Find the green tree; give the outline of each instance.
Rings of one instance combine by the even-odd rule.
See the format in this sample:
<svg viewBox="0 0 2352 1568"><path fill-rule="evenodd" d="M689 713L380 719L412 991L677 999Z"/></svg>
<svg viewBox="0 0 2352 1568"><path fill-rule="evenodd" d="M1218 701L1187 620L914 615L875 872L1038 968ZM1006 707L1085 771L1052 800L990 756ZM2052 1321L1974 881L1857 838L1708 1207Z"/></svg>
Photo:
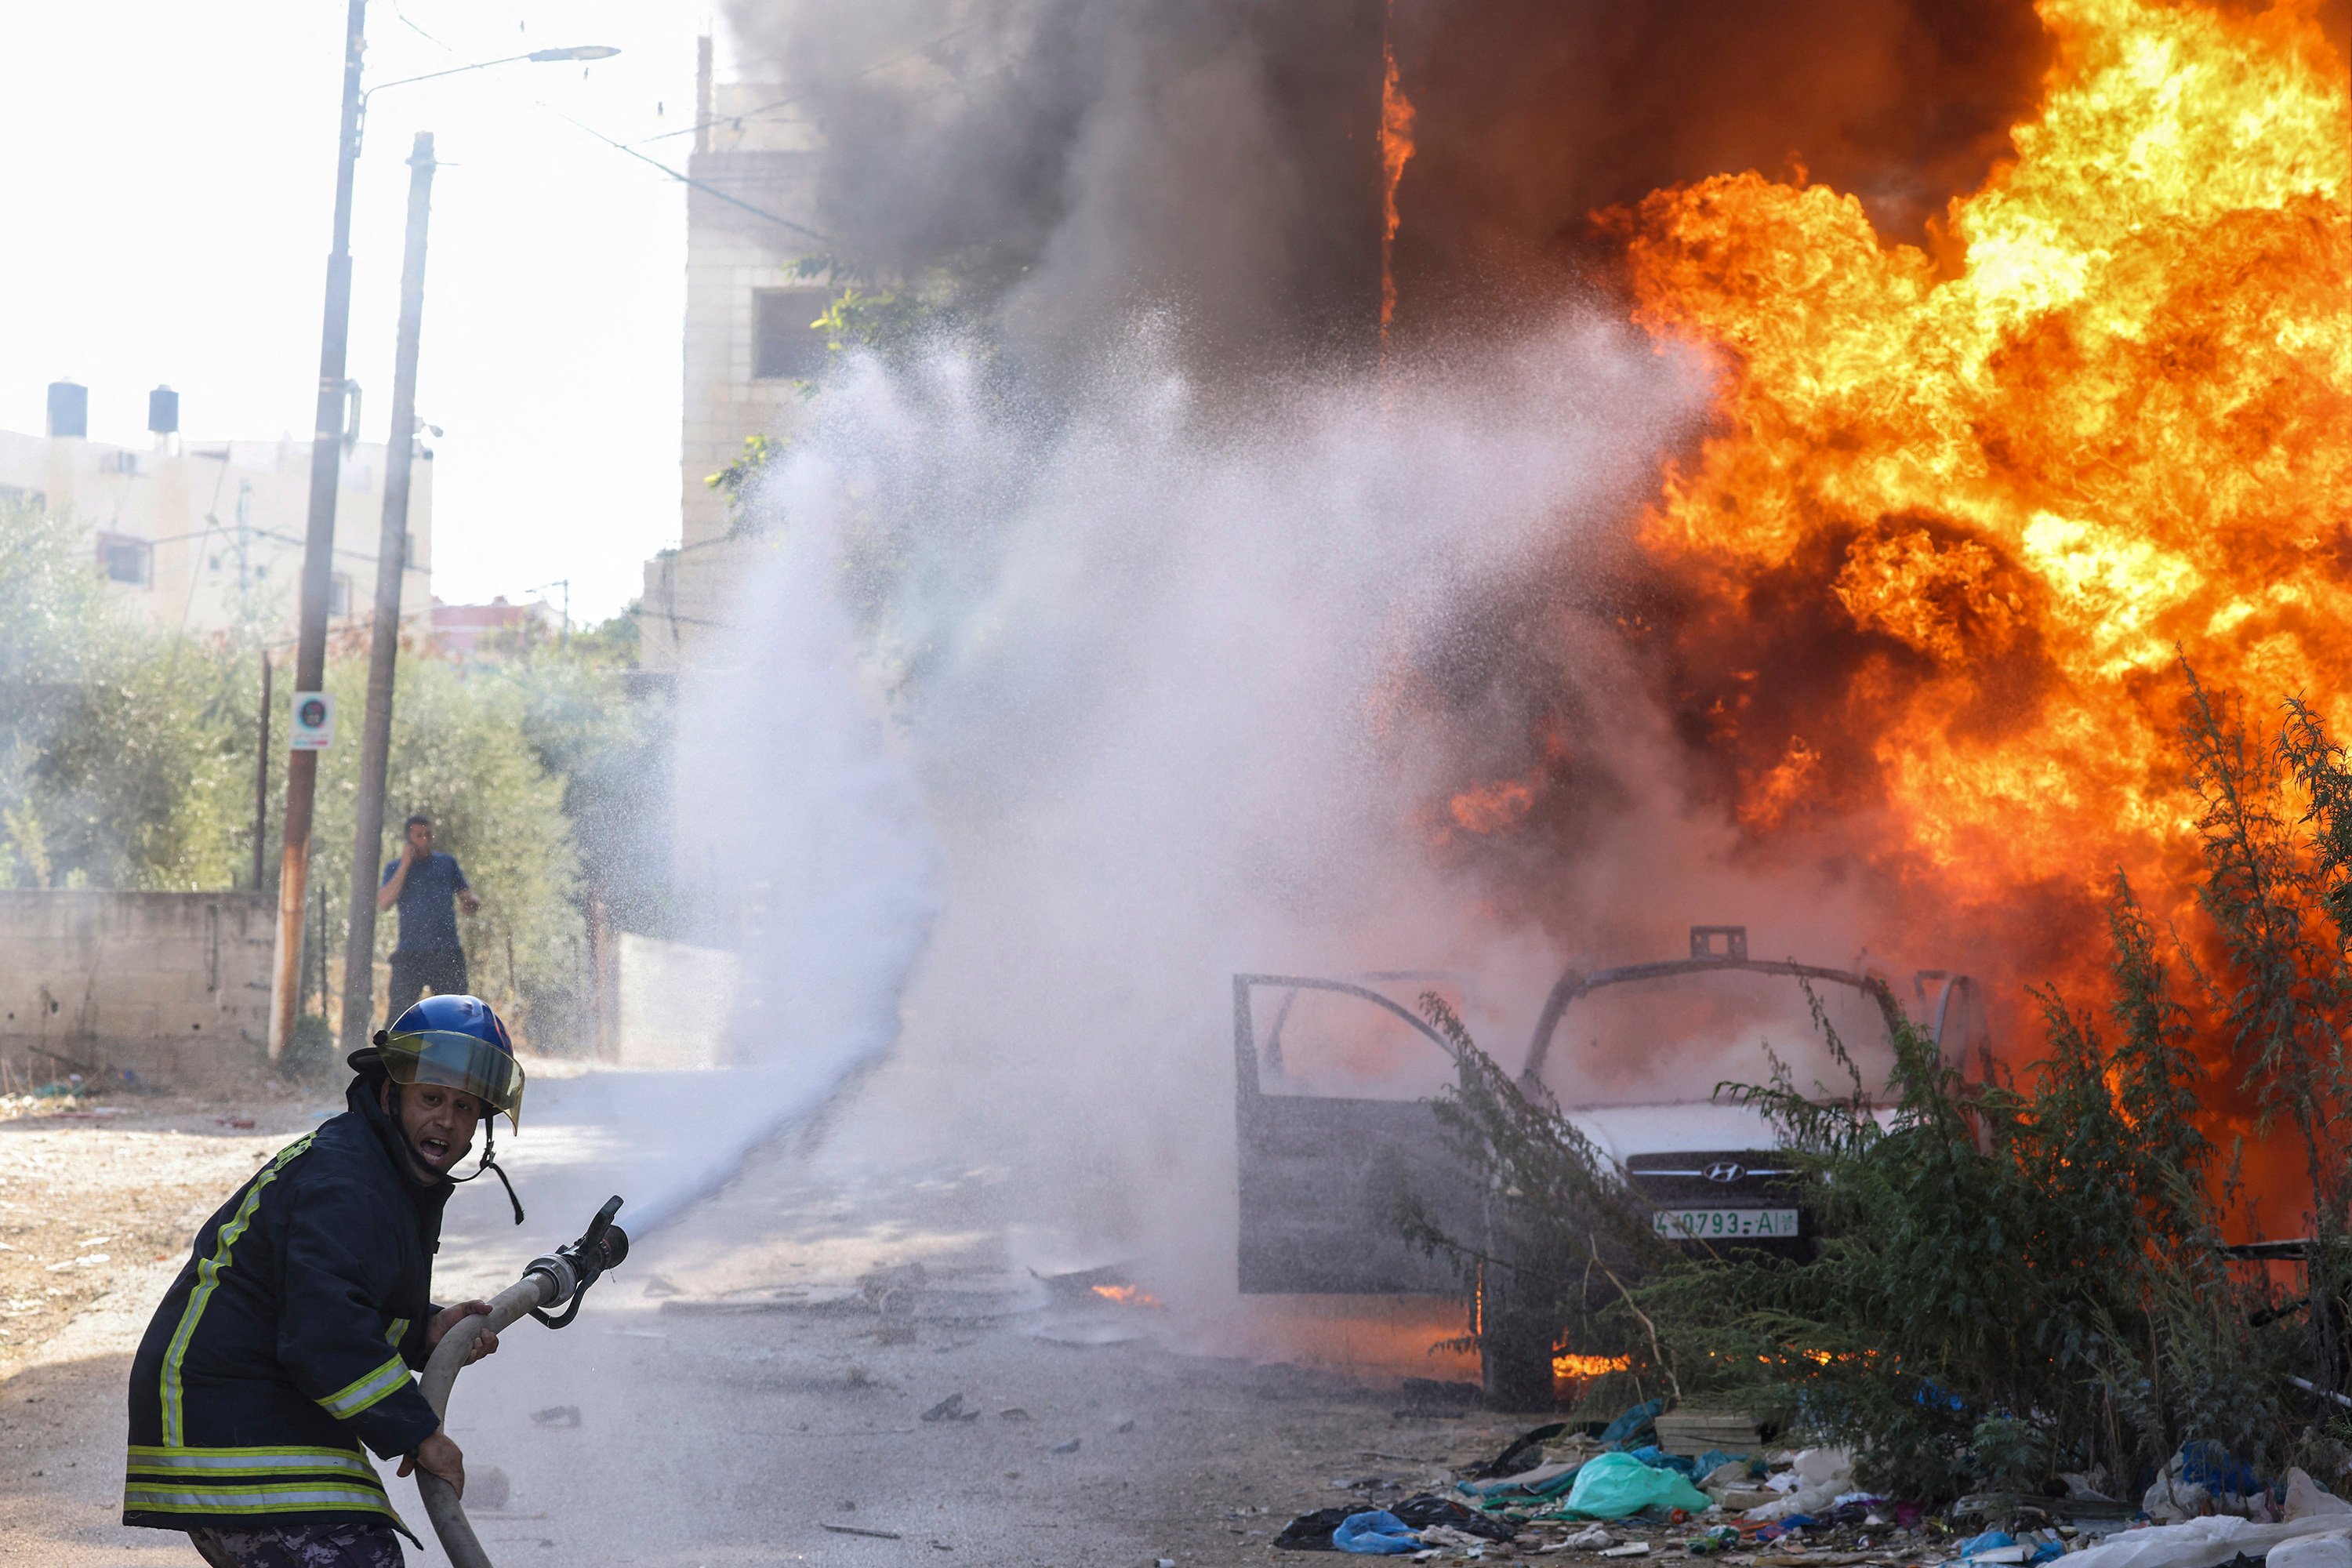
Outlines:
<svg viewBox="0 0 2352 1568"><path fill-rule="evenodd" d="M2346 921L2352 900L2352 767L2312 710L2294 701L2280 731L2266 733L2187 669L2180 744L2203 850L2199 925L2169 956L2133 889L2119 874L2109 889L2110 994L2105 1008L2081 1011L2042 992L2044 1056L2021 1075L1972 1082L1914 1025L1897 1026L1888 1082L1867 1087L1817 1006L1816 1021L1853 1078L1850 1095L1799 1088L1777 1061L1770 1083L1717 1087L1775 1124L1822 1242L1805 1264L1739 1254L1642 1258L1625 1209L1641 1204L1548 1100L1510 1081L1444 1017L1465 1062L1460 1082L1439 1106L1451 1142L1496 1198L1503 1244L1484 1256L1409 1214L1406 1233L1515 1281L1515 1301L1630 1356L1635 1378L1802 1426L1855 1448L1864 1486L1931 1502L1985 1486L2035 1492L2059 1473L2103 1468L2119 1481L2154 1470L2188 1443L2212 1442L2265 1475L2339 1466L2345 1451L2339 1412L2291 1380L2340 1389L2351 1379L2342 1326L2352 1318L2352 1157L2340 1132L2352 1099L2345 1041L2352 1018ZM2228 1255L2222 1222L2242 1194L2200 1126L2209 1088L2200 1046L2227 1058L2264 1136L2283 1135L2307 1180L2302 1288L2290 1293ZM1649 1266L1649 1279L1613 1301L1590 1282L1617 1268L1612 1251Z"/></svg>
<svg viewBox="0 0 2352 1568"><path fill-rule="evenodd" d="M384 845L373 878L395 851L400 823L420 810L436 824L436 847L457 856L483 904L478 915L458 917L472 985L540 1048L562 1049L584 981L583 926L576 902L581 872L562 780L550 773L525 733L526 703L516 685L437 658L410 658L399 667L387 770ZM344 742L323 754L320 770L311 879L326 897L330 972L338 981L347 932L359 747ZM351 723L364 709L365 660L349 657L330 662L326 684ZM387 913L376 922L376 958L386 963L397 934L397 916Z"/></svg>
<svg viewBox="0 0 2352 1568"><path fill-rule="evenodd" d="M163 633L136 620L110 601L81 531L67 519L14 500L0 504L0 886L189 889L226 886L249 850L256 667L248 653L228 641Z"/></svg>

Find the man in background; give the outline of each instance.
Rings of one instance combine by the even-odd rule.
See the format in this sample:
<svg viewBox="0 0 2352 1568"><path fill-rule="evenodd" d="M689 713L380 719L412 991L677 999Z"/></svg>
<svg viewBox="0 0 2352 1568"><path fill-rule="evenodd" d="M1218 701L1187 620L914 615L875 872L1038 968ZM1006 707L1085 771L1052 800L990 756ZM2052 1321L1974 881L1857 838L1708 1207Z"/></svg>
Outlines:
<svg viewBox="0 0 2352 1568"><path fill-rule="evenodd" d="M420 813L407 818L400 856L386 865L377 898L379 910L399 906L399 932L391 961L387 1018L397 1019L425 993L462 995L469 992L466 957L459 942L455 908L473 915L480 905L455 857L433 849L433 826L428 817Z"/></svg>

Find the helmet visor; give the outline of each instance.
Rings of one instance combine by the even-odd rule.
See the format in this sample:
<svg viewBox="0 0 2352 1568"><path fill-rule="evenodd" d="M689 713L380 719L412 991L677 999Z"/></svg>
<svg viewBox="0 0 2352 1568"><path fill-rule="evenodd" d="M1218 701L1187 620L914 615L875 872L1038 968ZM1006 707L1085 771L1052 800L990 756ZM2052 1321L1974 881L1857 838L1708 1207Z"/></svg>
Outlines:
<svg viewBox="0 0 2352 1568"><path fill-rule="evenodd" d="M443 1086L472 1097L496 1110L505 1112L518 1125L525 1074L512 1056L476 1036L436 1030L390 1035L377 1051L392 1081L402 1086L421 1083Z"/></svg>

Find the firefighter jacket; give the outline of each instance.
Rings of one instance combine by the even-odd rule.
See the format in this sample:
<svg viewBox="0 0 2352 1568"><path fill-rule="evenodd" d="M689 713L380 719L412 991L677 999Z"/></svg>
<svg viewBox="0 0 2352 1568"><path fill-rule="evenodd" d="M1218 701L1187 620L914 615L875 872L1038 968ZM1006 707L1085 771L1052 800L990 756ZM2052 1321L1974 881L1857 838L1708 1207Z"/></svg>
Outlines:
<svg viewBox="0 0 2352 1568"><path fill-rule="evenodd" d="M376 1100L381 1069L358 1077L346 1091L349 1109L277 1153L206 1222L142 1341L131 1371L124 1524L175 1529L365 1521L402 1525L361 1445L387 1459L413 1453L439 1422L409 1373L425 1364L430 1271L450 1183L420 1184L410 1173L399 1131Z"/></svg>

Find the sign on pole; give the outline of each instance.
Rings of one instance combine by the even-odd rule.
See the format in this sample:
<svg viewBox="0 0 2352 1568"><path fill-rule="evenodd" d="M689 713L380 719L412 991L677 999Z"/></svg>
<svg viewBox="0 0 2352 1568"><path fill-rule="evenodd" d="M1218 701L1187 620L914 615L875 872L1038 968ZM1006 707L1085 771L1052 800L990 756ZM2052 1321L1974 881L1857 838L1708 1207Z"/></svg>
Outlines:
<svg viewBox="0 0 2352 1568"><path fill-rule="evenodd" d="M289 748L295 751L324 751L332 745L334 724L334 699L331 693L298 691L293 695Z"/></svg>

